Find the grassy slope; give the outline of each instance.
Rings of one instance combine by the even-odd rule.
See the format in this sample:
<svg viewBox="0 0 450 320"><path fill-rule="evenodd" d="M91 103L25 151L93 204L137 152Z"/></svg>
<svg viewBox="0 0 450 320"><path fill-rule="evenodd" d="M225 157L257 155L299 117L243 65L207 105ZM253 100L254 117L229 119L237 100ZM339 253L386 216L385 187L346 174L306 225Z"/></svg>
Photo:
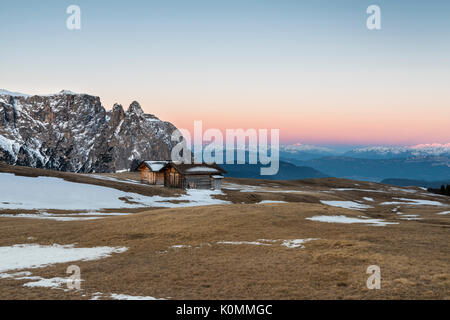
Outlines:
<svg viewBox="0 0 450 320"><path fill-rule="evenodd" d="M127 246L129 250L106 259L73 263L81 266L83 291L77 293L39 288L23 288L24 281L0 279L0 299L88 299L95 292L153 296L158 298L193 299L219 298L224 299L300 299L445 298L450 299L450 271L449 216L439 216L434 213L444 210L430 207L402 208L402 213L420 213L424 221L400 221L390 206L377 207L363 212L320 205L318 199L360 199L363 194L356 191L340 192L336 194L319 193L319 189L354 186L355 182L335 179L319 179L303 182L270 182L232 179L232 183L258 184L267 188L287 190L299 189L306 190L307 194L247 193L232 191L225 196L236 202L243 200L253 202L265 197L294 201L288 204L239 204L205 207L150 210L129 216L70 223L53 221L3 218L0 225L0 246L22 243L59 244L76 244L81 247L102 246ZM334 215L383 217L401 224L382 227L353 224L332 224L309 221L304 219L319 214ZM305 244L305 248L288 249L277 243L271 246L219 245L216 241L253 241L260 239L278 239L321 238ZM382 290L367 290L365 283L367 278L366 267L375 264L381 266ZM70 263L31 270L33 274L47 278L68 276L64 273ZM363 195L373 197L376 203L398 196L411 198L415 196L392 192L388 195L376 192ZM358 183L358 188L369 187L385 188L383 185ZM190 245L192 248L172 249L171 245ZM438 200L450 203L445 197Z"/></svg>

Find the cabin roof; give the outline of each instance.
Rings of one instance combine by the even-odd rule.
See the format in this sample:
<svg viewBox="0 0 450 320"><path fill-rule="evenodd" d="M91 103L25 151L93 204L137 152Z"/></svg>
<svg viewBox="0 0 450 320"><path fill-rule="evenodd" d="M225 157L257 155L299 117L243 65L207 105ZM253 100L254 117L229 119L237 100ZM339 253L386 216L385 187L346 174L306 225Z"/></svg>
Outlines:
<svg viewBox="0 0 450 320"><path fill-rule="evenodd" d="M149 169L154 172L161 172L164 167L168 164L169 164L169 161L144 161L139 165L138 170L142 170L145 165L148 169Z"/></svg>
<svg viewBox="0 0 450 320"><path fill-rule="evenodd" d="M213 174L216 175L220 175L226 173L226 171L216 164L208 164L204 163L200 164L180 164L172 163L172 162L167 166L171 166L181 174L186 175L209 175Z"/></svg>

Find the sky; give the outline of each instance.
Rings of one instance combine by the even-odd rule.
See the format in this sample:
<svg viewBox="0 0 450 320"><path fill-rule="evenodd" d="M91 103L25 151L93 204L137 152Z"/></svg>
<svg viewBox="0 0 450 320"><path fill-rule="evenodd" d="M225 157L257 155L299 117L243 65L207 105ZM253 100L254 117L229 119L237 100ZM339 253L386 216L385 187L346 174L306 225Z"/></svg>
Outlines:
<svg viewBox="0 0 450 320"><path fill-rule="evenodd" d="M175 0L153 1L50 0L30 1L17 0L0 3L0 37L2 44L0 55L0 88L32 94L56 93L63 89L100 96L105 109L111 109L115 102L127 108L134 99L139 102L145 111L173 123L180 128L192 129L194 120L203 120L203 128L236 129L279 129L282 144L298 143L322 145L408 145L450 142L450 1L383 0L271 0L229 0L225 1ZM67 7L74 4L81 8L81 30L70 30L66 28ZM368 6L374 4L381 8L381 30L369 30L366 25Z"/></svg>

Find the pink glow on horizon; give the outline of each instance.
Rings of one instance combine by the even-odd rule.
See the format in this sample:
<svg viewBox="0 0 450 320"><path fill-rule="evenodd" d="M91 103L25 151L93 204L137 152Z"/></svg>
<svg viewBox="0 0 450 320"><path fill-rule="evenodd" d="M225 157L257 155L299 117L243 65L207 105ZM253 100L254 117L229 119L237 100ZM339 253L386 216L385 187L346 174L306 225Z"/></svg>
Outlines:
<svg viewBox="0 0 450 320"><path fill-rule="evenodd" d="M440 128L437 122L425 124L411 121L408 123L402 123L391 121L394 123L380 123L367 121L363 122L341 121L333 121L332 119L320 121L300 121L296 124L291 121L276 122L269 119L238 119L234 121L223 119L209 119L203 121L203 130L211 128L219 128L224 134L226 129L280 129L280 143L285 144L293 144L299 142L310 144L339 145L397 145L401 146L406 145L419 147L428 145L431 143L447 146L450 136L443 123ZM192 132L193 128L193 122L186 118L182 120L178 119L172 120L164 118L162 119L170 121L177 127L186 129ZM448 121L441 118L441 122Z"/></svg>
<svg viewBox="0 0 450 320"><path fill-rule="evenodd" d="M450 143L441 144L439 143L431 143L429 144L421 144L413 146L412 147L412 148L417 149L421 149L431 147L435 148L437 147L446 148L450 148Z"/></svg>

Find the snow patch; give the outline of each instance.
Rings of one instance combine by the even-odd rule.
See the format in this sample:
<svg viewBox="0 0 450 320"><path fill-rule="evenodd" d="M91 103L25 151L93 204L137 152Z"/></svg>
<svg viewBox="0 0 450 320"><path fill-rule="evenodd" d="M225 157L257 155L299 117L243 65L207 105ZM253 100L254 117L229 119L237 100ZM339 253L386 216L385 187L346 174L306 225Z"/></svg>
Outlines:
<svg viewBox="0 0 450 320"><path fill-rule="evenodd" d="M379 205L415 205L434 206L447 206L447 205L437 201L426 200L420 199L416 199L398 198L394 198L392 199L396 199L401 201L384 202Z"/></svg>
<svg viewBox="0 0 450 320"><path fill-rule="evenodd" d="M362 204L352 201L327 201L321 200L320 202L323 204L331 206L337 207L354 210L360 210L372 208L374 207Z"/></svg>
<svg viewBox="0 0 450 320"><path fill-rule="evenodd" d="M11 156L15 157L18 152L20 148L20 145L16 142L12 140L6 138L0 135L0 148L7 151Z"/></svg>
<svg viewBox="0 0 450 320"><path fill-rule="evenodd" d="M260 202L256 204L274 204L279 203L277 204L284 203L289 203L285 201L266 200L262 200L264 201L260 201Z"/></svg>
<svg viewBox="0 0 450 320"><path fill-rule="evenodd" d="M158 299L153 297L147 296L134 296L122 294L114 294L114 293L110 295L111 298L115 300L166 300L164 299Z"/></svg>
<svg viewBox="0 0 450 320"><path fill-rule="evenodd" d="M352 191L369 192L373 192L384 193L388 191L380 190L363 189L351 188L333 188L329 190L340 191Z"/></svg>
<svg viewBox="0 0 450 320"><path fill-rule="evenodd" d="M26 177L5 173L0 173L0 193L2 196L2 202L0 202L0 209L17 209L30 210L37 209L42 210L48 209L71 210L90 210L99 211L106 208L127 208L158 207L175 208L179 207L198 206L221 204L229 204L230 202L218 199L214 199L212 195L224 195L220 190L197 190L191 189L186 191L186 194L177 197L145 196L139 194L126 192L115 189L93 185L70 182L59 178L45 177ZM176 204L169 201L181 201ZM28 197L22 197L25 192ZM129 201L121 200L125 199Z"/></svg>
<svg viewBox="0 0 450 320"><path fill-rule="evenodd" d="M406 220L424 220L418 215L402 215L401 219L400 217L399 219Z"/></svg>
<svg viewBox="0 0 450 320"><path fill-rule="evenodd" d="M46 279L47 278L36 277L39 278L38 281L29 282L24 284L24 287L36 287L53 288L57 288L64 284L66 284L68 280L67 278L63 278L57 277ZM26 278L21 278L23 279L18 278L17 280L28 279ZM32 278L34 277L29 277Z"/></svg>
<svg viewBox="0 0 450 320"><path fill-rule="evenodd" d="M266 246L270 246L270 244L264 243L257 241L220 241L216 243L218 244L235 245L257 245Z"/></svg>
<svg viewBox="0 0 450 320"><path fill-rule="evenodd" d="M174 245L169 248L172 248L176 249L187 248L191 248L191 246L189 245Z"/></svg>
<svg viewBox="0 0 450 320"><path fill-rule="evenodd" d="M80 248L75 248L74 245L60 245L56 244L52 245L26 244L18 244L10 246L0 247L0 272L32 268L39 268L58 263L64 263L81 260L85 261L94 260L110 257L112 253L123 253L128 249L124 247L106 247Z"/></svg>
<svg viewBox="0 0 450 320"><path fill-rule="evenodd" d="M342 216L316 216L308 218L306 218L307 220L314 221L330 223L340 223L347 224L360 223L369 224L373 226L385 226L391 224L397 224L399 223L392 222L388 222L384 220L380 219L370 219L366 218L362 219L358 218L353 218L341 215Z"/></svg>
<svg viewBox="0 0 450 320"><path fill-rule="evenodd" d="M300 247L301 248L306 248L302 245L306 242L308 242L314 240L319 240L316 238L310 238L306 239L299 239L287 240L283 240L282 244L281 245L286 247L289 248L296 248Z"/></svg>
<svg viewBox="0 0 450 320"><path fill-rule="evenodd" d="M73 216L75 217L64 216L36 214L0 214L0 218L11 218L40 219L44 220L65 221L63 222L72 221L79 221L92 220L101 219L98 217L79 217Z"/></svg>
<svg viewBox="0 0 450 320"><path fill-rule="evenodd" d="M303 245L304 243L315 240L320 240L317 238L309 238L307 239L303 239L281 240L260 239L257 241L221 241L217 242L217 244L240 245L249 245L268 246L272 246L273 244L281 242L281 246L284 246L288 248L305 248Z"/></svg>
<svg viewBox="0 0 450 320"><path fill-rule="evenodd" d="M29 97L30 95L17 92L12 92L4 89L0 89L0 95L8 95L18 97Z"/></svg>

